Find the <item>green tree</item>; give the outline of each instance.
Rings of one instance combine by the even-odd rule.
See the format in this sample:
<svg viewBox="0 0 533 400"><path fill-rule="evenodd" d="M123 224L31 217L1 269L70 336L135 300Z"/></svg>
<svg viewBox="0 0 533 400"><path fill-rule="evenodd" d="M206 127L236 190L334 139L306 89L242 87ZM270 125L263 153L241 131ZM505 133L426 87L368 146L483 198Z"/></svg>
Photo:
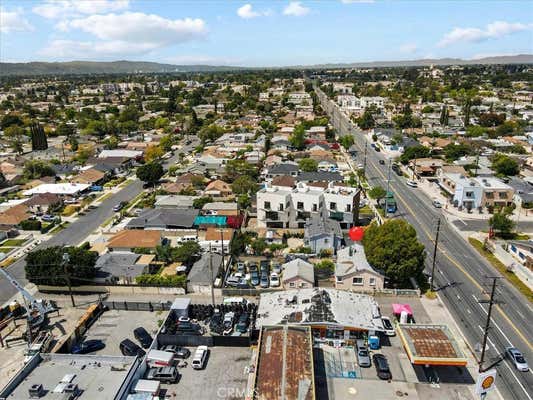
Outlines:
<svg viewBox="0 0 533 400"><path fill-rule="evenodd" d="M264 238L258 238L252 242L251 245L255 255L263 255L264 252L268 246Z"/></svg>
<svg viewBox="0 0 533 400"><path fill-rule="evenodd" d="M204 205L208 203L213 202L213 198L209 196L204 197L198 198L193 200L193 208L198 209L202 209Z"/></svg>
<svg viewBox="0 0 533 400"><path fill-rule="evenodd" d="M296 126L293 131L291 135L289 137L289 141L292 146L296 149L299 150L303 150L305 147L305 128L301 123L300 125Z"/></svg>
<svg viewBox="0 0 533 400"><path fill-rule="evenodd" d="M452 161L456 160L467 155L470 155L474 153L474 149L470 145L466 144L456 144L452 143L444 147L444 154L447 160Z"/></svg>
<svg viewBox="0 0 533 400"><path fill-rule="evenodd" d="M249 163L244 160L238 159L233 159L226 162L225 173L225 177L227 181L232 182L240 176L247 175L255 181L259 175L257 167Z"/></svg>
<svg viewBox="0 0 533 400"><path fill-rule="evenodd" d="M47 163L43 161L39 160L29 160L25 162L23 172L24 176L28 179L38 179L45 176L56 176L54 169Z"/></svg>
<svg viewBox="0 0 533 400"><path fill-rule="evenodd" d="M305 172L313 172L317 171L318 167L318 163L316 160L309 158L304 158L300 160L298 164L300 169L301 170Z"/></svg>
<svg viewBox="0 0 533 400"><path fill-rule="evenodd" d="M68 137L75 134L75 130L74 127L66 123L62 122L57 127L55 133L58 136L64 136Z"/></svg>
<svg viewBox="0 0 533 400"><path fill-rule="evenodd" d="M246 175L244 175L236 178L232 184L232 190L234 194L239 195L243 195L256 192L258 187L257 183L250 177Z"/></svg>
<svg viewBox="0 0 533 400"><path fill-rule="evenodd" d="M376 199L379 203L379 199L380 200L386 196L386 191L383 187L379 186L375 186L368 192L368 196L371 198Z"/></svg>
<svg viewBox="0 0 533 400"><path fill-rule="evenodd" d="M417 145L415 146L409 147L405 149L404 153L400 156L400 162L405 165L408 164L409 161L413 159L424 158L429 156L430 154L430 149L422 145Z"/></svg>
<svg viewBox="0 0 533 400"><path fill-rule="evenodd" d="M189 266L193 264L200 257L201 253L201 248L197 241L188 241L172 250L172 260L177 261Z"/></svg>
<svg viewBox="0 0 533 400"><path fill-rule="evenodd" d="M410 287L409 279L412 277L416 279L422 279L423 275L425 254L423 245L418 241L415 229L405 220L397 219L387 221L381 225L373 223L365 232L363 243L369 263L376 268L383 270L392 283L402 287Z"/></svg>
<svg viewBox="0 0 533 400"><path fill-rule="evenodd" d="M98 258L98 253L90 251L83 247L68 247L56 246L32 251L26 256L26 263L25 270L27 279L31 282L37 284L60 285L67 285L66 274L70 276L73 285L85 284L95 276L96 271L94 267ZM63 255L68 253L68 261L65 266Z"/></svg>
<svg viewBox="0 0 533 400"><path fill-rule="evenodd" d="M9 127L12 126L23 126L24 124L23 120L18 115L10 113L11 114L6 114L2 119L0 123L0 127L4 130Z"/></svg>
<svg viewBox="0 0 533 400"><path fill-rule="evenodd" d="M365 109L365 110L361 117L357 119L357 123L360 128L364 130L366 130L371 129L375 127L375 121L371 111L367 109Z"/></svg>
<svg viewBox="0 0 533 400"><path fill-rule="evenodd" d="M353 145L355 141L353 136L351 135L346 135L339 138L339 143L347 150Z"/></svg>
<svg viewBox="0 0 533 400"><path fill-rule="evenodd" d="M518 175L519 171L519 164L513 159L508 156L502 154L498 154L493 157L492 168L500 175L511 176Z"/></svg>
<svg viewBox="0 0 533 400"><path fill-rule="evenodd" d="M499 236L504 237L509 237L511 234L515 226L515 222L511 220L508 214L504 212L498 212L493 215L489 220L489 224L495 231L499 232Z"/></svg>
<svg viewBox="0 0 533 400"><path fill-rule="evenodd" d="M159 181L159 179L163 176L164 172L162 165L158 163L152 162L154 163L148 163L137 168L136 174L139 179L144 182L155 186L155 183Z"/></svg>

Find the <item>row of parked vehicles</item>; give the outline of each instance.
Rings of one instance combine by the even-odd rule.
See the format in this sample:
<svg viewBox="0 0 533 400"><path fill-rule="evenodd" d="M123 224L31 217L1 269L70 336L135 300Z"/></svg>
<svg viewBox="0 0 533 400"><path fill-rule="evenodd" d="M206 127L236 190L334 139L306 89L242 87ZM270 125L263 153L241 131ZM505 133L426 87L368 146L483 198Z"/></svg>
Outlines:
<svg viewBox="0 0 533 400"><path fill-rule="evenodd" d="M253 261L247 265L243 262L239 262L236 264L234 272L226 279L226 286L240 288L253 288L258 286L262 288L279 287L282 270L281 264L267 260L260 260L259 265Z"/></svg>
<svg viewBox="0 0 533 400"><path fill-rule="evenodd" d="M175 383L179 380L180 375L178 369L186 367L188 363L183 360L190 358L191 354L190 350L186 348L174 345L163 345L157 350L154 349L149 351L146 357L148 369L146 372L145 378L149 380L157 380L161 382L170 384ZM192 358L191 363L192 368L199 370L205 368L209 351L207 346L203 345L197 347Z"/></svg>

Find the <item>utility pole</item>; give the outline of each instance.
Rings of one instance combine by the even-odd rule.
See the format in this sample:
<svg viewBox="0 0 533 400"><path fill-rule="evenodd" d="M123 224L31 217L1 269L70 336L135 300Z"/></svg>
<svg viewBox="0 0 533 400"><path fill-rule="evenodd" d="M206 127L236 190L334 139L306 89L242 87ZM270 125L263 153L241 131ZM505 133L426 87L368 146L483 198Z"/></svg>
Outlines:
<svg viewBox="0 0 533 400"><path fill-rule="evenodd" d="M440 216L437 222L437 227L435 239L433 255L432 266L431 274L430 291L433 291L434 287L434 275L436 262L436 258L438 246L438 242L440 229L440 225L441 221Z"/></svg>
<svg viewBox="0 0 533 400"><path fill-rule="evenodd" d="M417 165L416 163L417 159L415 157L414 162L413 169L413 173L412 180L415 181L416 173L416 169Z"/></svg>
<svg viewBox="0 0 533 400"><path fill-rule="evenodd" d="M222 266L225 274L226 271L225 257L224 246L224 242L223 238L224 230L223 228L220 229L221 247L222 262Z"/></svg>
<svg viewBox="0 0 533 400"><path fill-rule="evenodd" d="M363 176L366 176L366 172L367 154L367 143L365 139L364 157L363 164Z"/></svg>
<svg viewBox="0 0 533 400"><path fill-rule="evenodd" d="M69 256L66 252L63 255L63 266L64 272L68 287L69 293L71 299L72 307L76 307L73 295L71 281L70 274L68 271Z"/></svg>
<svg viewBox="0 0 533 400"><path fill-rule="evenodd" d="M491 368L502 360L498 360L497 362L486 368L483 368L483 363L484 363L486 344L487 346L488 333L490 328L492 309L493 305L500 303L497 301L495 301L496 283L500 277L490 277L493 281L491 287L490 300L479 300L479 303L488 303L489 305L486 322L484 330L484 334L483 338L481 354L479 362L479 373L484 372Z"/></svg>
<svg viewBox="0 0 533 400"><path fill-rule="evenodd" d="M390 183L391 165L391 159L389 159L388 165L388 169L387 182L385 199L384 206L384 215L386 219L387 217L387 213L388 199L388 195L390 187Z"/></svg>
<svg viewBox="0 0 533 400"><path fill-rule="evenodd" d="M214 276L213 271L212 256L211 243L209 246L209 263L211 275L211 291L212 303L213 307L215 306L215 302L214 285Z"/></svg>

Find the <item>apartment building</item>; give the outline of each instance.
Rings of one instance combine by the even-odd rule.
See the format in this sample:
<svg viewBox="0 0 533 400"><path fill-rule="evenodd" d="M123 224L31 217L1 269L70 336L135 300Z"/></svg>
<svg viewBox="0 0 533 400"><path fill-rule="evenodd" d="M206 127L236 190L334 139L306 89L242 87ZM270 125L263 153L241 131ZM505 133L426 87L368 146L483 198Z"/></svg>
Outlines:
<svg viewBox="0 0 533 400"><path fill-rule="evenodd" d="M310 104L312 104L311 96L306 92L294 92L289 94L288 98L288 102L296 105L300 105L305 103Z"/></svg>
<svg viewBox="0 0 533 400"><path fill-rule="evenodd" d="M353 207L358 189L345 186L332 182L325 188L309 185L300 181L294 188L268 184L257 193L257 219L258 227L267 228L304 228L306 221L314 217L329 218L338 221L343 229L351 227L353 223Z"/></svg>
<svg viewBox="0 0 533 400"><path fill-rule="evenodd" d="M486 177L468 178L461 174L453 173L446 173L441 176L440 186L451 196L453 205L459 208L465 208L469 210L481 207L493 208L494 207L502 207L511 205L513 201L514 191L512 187L493 177Z"/></svg>

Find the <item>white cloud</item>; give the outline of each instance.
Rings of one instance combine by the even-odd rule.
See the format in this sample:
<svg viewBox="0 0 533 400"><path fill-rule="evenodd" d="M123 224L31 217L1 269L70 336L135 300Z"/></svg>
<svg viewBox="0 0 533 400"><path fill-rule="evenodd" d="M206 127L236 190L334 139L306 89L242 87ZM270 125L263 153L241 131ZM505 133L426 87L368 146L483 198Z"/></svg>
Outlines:
<svg viewBox="0 0 533 400"><path fill-rule="evenodd" d="M19 8L10 11L0 6L0 32L4 33L17 32L33 31L35 29L23 15L23 9Z"/></svg>
<svg viewBox="0 0 533 400"><path fill-rule="evenodd" d="M252 5L248 3L239 8L238 7L237 14L238 16L244 19L250 19L258 17L262 15L262 13L257 11L253 10Z"/></svg>
<svg viewBox="0 0 533 400"><path fill-rule="evenodd" d="M458 42L479 42L491 39L495 39L517 32L531 30L533 26L533 24L513 23L502 21L496 21L486 25L485 29L469 27L465 28L456 27L445 35L438 44L439 47L445 47Z"/></svg>
<svg viewBox="0 0 533 400"><path fill-rule="evenodd" d="M306 15L310 12L310 8L303 6L300 1L292 1L283 9L283 14L289 16L302 16Z"/></svg>
<svg viewBox="0 0 533 400"><path fill-rule="evenodd" d="M45 18L52 19L72 17L79 17L88 14L96 14L126 10L129 6L129 0L46 0L41 4L33 7L32 11L37 14Z"/></svg>
<svg viewBox="0 0 533 400"><path fill-rule="evenodd" d="M204 20L197 18L196 19L188 18L171 20L152 14L147 14L136 12L127 12L122 14L92 15L85 18L76 19L63 23L61 27L66 30L77 29L91 34L102 40L119 41L129 42L135 45L141 43L151 44L155 48L202 38L207 34L207 30Z"/></svg>
<svg viewBox="0 0 533 400"><path fill-rule="evenodd" d="M399 47L399 50L403 53L412 54L417 52L418 48L418 46L414 43L405 43Z"/></svg>
<svg viewBox="0 0 533 400"><path fill-rule="evenodd" d="M83 41L78 41L63 39L56 39L41 51L41 55L56 58L80 58L117 57L144 54L159 48L204 38L208 32L205 23L202 19L185 18L173 20L164 18L153 14L127 12L122 14L91 15L86 17L61 22L56 26L63 31L78 30L91 34L96 38Z"/></svg>
<svg viewBox="0 0 533 400"><path fill-rule="evenodd" d="M38 52L40 55L48 58L57 60L62 59L115 59L119 57L145 54L153 50L153 46L148 43L134 43L123 41L78 41L61 39L57 39L48 44L45 48Z"/></svg>

